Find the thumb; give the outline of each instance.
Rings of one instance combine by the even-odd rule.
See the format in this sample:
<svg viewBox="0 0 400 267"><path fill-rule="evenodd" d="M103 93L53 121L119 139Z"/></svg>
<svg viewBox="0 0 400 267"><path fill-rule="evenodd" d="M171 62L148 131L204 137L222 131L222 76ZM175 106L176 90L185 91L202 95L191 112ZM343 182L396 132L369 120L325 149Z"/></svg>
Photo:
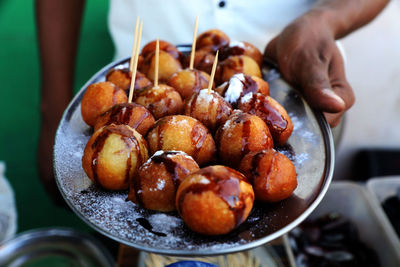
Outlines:
<svg viewBox="0 0 400 267"><path fill-rule="evenodd" d="M314 108L325 112L334 113L341 112L345 110L346 106L345 101L337 94L332 89L330 79L328 73L328 67L321 64L310 64L311 66L302 68L302 74L299 82L302 89L305 97L310 105Z"/></svg>

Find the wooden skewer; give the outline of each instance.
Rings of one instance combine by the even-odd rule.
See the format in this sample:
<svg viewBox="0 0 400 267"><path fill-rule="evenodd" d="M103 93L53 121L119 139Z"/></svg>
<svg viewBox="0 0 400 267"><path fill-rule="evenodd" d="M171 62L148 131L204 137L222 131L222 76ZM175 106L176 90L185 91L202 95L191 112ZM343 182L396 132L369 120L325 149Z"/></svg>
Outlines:
<svg viewBox="0 0 400 267"><path fill-rule="evenodd" d="M133 94L135 82L136 77L137 69L139 54L140 43L141 39L143 22L142 20L140 23L138 38L136 46L135 59L134 66L133 68L131 81L129 94L128 103L131 103L132 101Z"/></svg>
<svg viewBox="0 0 400 267"><path fill-rule="evenodd" d="M196 16L195 26L193 36L192 48L190 62L189 69L192 70L193 70L194 60L196 45L197 32L198 24L198 16Z"/></svg>
<svg viewBox="0 0 400 267"><path fill-rule="evenodd" d="M159 74L158 75L159 71L159 40L157 37L156 45L155 62L155 74L154 87L157 88L158 86L158 82L159 76L158 78Z"/></svg>
<svg viewBox="0 0 400 267"><path fill-rule="evenodd" d="M208 94L211 94L211 90L215 74L216 70L216 66L217 66L219 50L217 50L215 57L215 58L212 69L210 78L208 88Z"/></svg>
<svg viewBox="0 0 400 267"><path fill-rule="evenodd" d="M137 38L139 23L139 16L137 16L136 24L135 28L134 39L132 50L132 53L130 61L129 68L130 72L132 73L134 62L134 57L136 50Z"/></svg>

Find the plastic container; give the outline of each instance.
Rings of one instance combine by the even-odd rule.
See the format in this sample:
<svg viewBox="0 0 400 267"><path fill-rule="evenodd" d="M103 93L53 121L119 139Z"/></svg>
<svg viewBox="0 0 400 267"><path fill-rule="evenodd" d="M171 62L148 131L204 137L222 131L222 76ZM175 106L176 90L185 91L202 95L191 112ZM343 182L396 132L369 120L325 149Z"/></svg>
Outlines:
<svg viewBox="0 0 400 267"><path fill-rule="evenodd" d="M397 248L399 255L400 253L400 237L396 233L390 221L382 207L382 204L386 199L396 195L397 191L400 186L400 176L388 176L384 177L376 177L372 178L367 182L366 187L368 191L371 195L371 200L372 204L376 206L376 211L382 218L382 222L385 226L389 235L390 235L395 247Z"/></svg>
<svg viewBox="0 0 400 267"><path fill-rule="evenodd" d="M310 216L313 219L332 212L338 212L355 224L358 230L361 241L362 241L377 253L382 267L396 267L400 266L400 252L392 233L393 229L390 229L384 219L381 208L374 203L371 199L373 198L366 188L358 184L351 182L334 182L331 186L322 202Z"/></svg>

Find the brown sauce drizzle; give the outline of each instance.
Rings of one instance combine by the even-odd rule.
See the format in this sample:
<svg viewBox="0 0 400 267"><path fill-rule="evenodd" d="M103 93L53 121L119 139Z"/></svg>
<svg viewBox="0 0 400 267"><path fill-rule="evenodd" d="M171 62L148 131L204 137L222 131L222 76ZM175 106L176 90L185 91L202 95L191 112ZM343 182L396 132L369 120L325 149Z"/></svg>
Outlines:
<svg viewBox="0 0 400 267"><path fill-rule="evenodd" d="M251 163L252 168L251 169L251 178L253 181L251 182L254 182L254 180L253 180L255 176L259 176L260 175L258 171L259 165L260 162L263 157L266 153L265 151L261 151L257 153L253 156Z"/></svg>
<svg viewBox="0 0 400 267"><path fill-rule="evenodd" d="M105 125L116 124L118 125L123 124L128 125L135 129L139 127L143 121L151 115L149 111L142 106L135 103L123 103L112 106L112 109L103 114L102 117L109 117ZM131 121L134 108L137 108L136 113L141 113L141 115L137 120Z"/></svg>
<svg viewBox="0 0 400 267"><path fill-rule="evenodd" d="M127 158L126 165L125 176L124 183L128 183L130 180L130 173L132 165L131 157L131 153L129 153ZM127 149L129 149L130 152L133 146L133 145L130 139L126 137L122 136L121 137L121 138L124 142ZM137 163L141 162L141 160ZM138 146L137 144L134 145ZM141 155L141 153L138 154ZM136 139L135 140L136 142Z"/></svg>
<svg viewBox="0 0 400 267"><path fill-rule="evenodd" d="M243 179L241 174L234 170L226 167L222 167L215 170L215 167L206 167L195 173L206 178L211 183L205 184L201 183L193 184L184 189L180 194L178 201L179 208L182 212L182 207L185 196L189 193L196 194L201 194L204 192L211 191L225 201L233 213L235 220L235 226L237 226L244 221L245 204L245 200L248 195L241 192L240 185L240 181L244 181L247 182L247 180Z"/></svg>
<svg viewBox="0 0 400 267"><path fill-rule="evenodd" d="M280 153L275 151L274 152L271 158L271 162L265 178L265 188L263 188L267 191L268 191L270 182L269 182L272 172L273 174L273 168L272 170L275 161L276 159L276 153Z"/></svg>
<svg viewBox="0 0 400 267"><path fill-rule="evenodd" d="M135 129L136 129L140 126L143 121L151 115L147 110L144 110L142 113L141 117L131 126Z"/></svg>
<svg viewBox="0 0 400 267"><path fill-rule="evenodd" d="M127 103L124 103L116 105L111 109L109 119L106 124L112 124L110 123L119 124L128 124L130 120L134 106L134 105Z"/></svg>
<svg viewBox="0 0 400 267"><path fill-rule="evenodd" d="M106 140L110 134L110 132L105 130L99 134L96 138L92 144L93 153L92 156L91 165L93 176L93 180L97 183L99 184L98 176L97 172L97 168L99 159L99 155L101 151L104 146Z"/></svg>
<svg viewBox="0 0 400 267"><path fill-rule="evenodd" d="M252 97L249 103L244 103L245 111L251 114L255 114L264 120L268 127L274 139L279 138L280 134L288 127L288 122L283 116L269 101L270 97L259 93L255 93Z"/></svg>
<svg viewBox="0 0 400 267"><path fill-rule="evenodd" d="M197 41L197 47L200 49L205 47L209 47L212 48L213 53L221 47L228 45L229 41L219 35L212 32L206 32L201 35ZM201 45L203 40L204 39L209 39L211 40L211 44Z"/></svg>
<svg viewBox="0 0 400 267"><path fill-rule="evenodd" d="M258 85L255 80L248 75L244 75L244 80L241 79L240 81L242 82L243 86L243 90L241 94L241 97L249 93L255 93L259 90Z"/></svg>
<svg viewBox="0 0 400 267"><path fill-rule="evenodd" d="M198 93L195 93L191 99L189 104L190 108L190 115L193 115L194 112L196 107L197 99L199 95Z"/></svg>
<svg viewBox="0 0 400 267"><path fill-rule="evenodd" d="M223 60L229 57L229 56L240 55L244 55L246 51L245 49L245 45L242 41L238 44L233 46L231 45L226 46L222 49L221 54L221 60Z"/></svg>
<svg viewBox="0 0 400 267"><path fill-rule="evenodd" d="M167 172L171 174L172 174L173 183L174 183L176 189L178 187L180 183L178 170L179 172L179 170L184 174L182 175L187 175L189 174L189 170L185 168L180 164L179 164L170 157L168 156L171 155L177 155L181 154L181 152L173 151L164 151L162 154L158 155L153 155L151 159L153 161L158 164L163 164L165 167Z"/></svg>
<svg viewBox="0 0 400 267"><path fill-rule="evenodd" d="M193 93L199 92L202 88L203 90L203 84L206 85L208 84L208 82L206 78L204 76L200 71L195 70L193 71L194 75L194 78Z"/></svg>
<svg viewBox="0 0 400 267"><path fill-rule="evenodd" d="M194 153L193 151L192 157L196 160L199 152L202 147L205 140L208 134L208 130L199 122L197 122L193 127L191 132L191 136L192 144L194 148Z"/></svg>

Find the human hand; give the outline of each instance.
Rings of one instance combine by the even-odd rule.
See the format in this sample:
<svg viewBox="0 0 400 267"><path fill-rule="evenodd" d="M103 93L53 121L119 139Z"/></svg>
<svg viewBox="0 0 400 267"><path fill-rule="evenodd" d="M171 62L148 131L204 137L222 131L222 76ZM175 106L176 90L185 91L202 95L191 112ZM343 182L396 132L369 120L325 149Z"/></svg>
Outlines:
<svg viewBox="0 0 400 267"><path fill-rule="evenodd" d="M320 14L316 15L311 13L303 16L296 20L285 28L280 34L270 41L265 50L264 56L269 59L277 63L280 71L282 75L287 81L301 90L305 98L312 107L323 112L329 124L333 127L337 125L345 111L349 109L354 103L355 99L352 88L347 81L345 75L343 59L335 41L334 34L324 22L324 18Z"/></svg>

